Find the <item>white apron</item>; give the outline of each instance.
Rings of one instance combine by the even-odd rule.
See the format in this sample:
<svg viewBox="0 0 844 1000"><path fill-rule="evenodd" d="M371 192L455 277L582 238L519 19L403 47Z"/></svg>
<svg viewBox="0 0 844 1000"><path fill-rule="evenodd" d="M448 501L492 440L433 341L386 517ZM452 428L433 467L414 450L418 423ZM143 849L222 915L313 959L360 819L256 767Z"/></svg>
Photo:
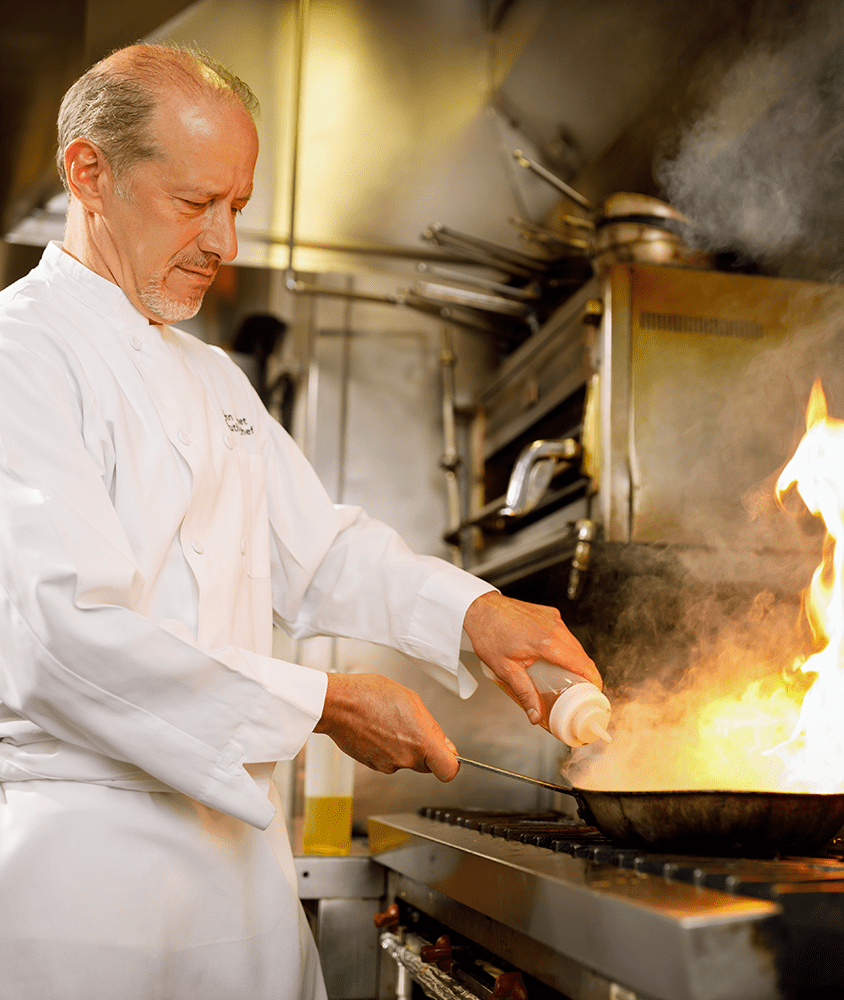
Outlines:
<svg viewBox="0 0 844 1000"><path fill-rule="evenodd" d="M0 807L0 999L9 1000L322 1000L325 995L316 949L295 891L296 878L281 812L265 832L176 794L140 792L68 781L5 782Z"/></svg>

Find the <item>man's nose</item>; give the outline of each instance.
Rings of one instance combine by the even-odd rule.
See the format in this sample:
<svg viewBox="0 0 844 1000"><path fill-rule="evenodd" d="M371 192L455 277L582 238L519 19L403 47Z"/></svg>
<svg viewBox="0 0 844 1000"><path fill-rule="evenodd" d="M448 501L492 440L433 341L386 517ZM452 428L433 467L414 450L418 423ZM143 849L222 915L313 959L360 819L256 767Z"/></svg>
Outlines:
<svg viewBox="0 0 844 1000"><path fill-rule="evenodd" d="M206 224L201 235L199 244L201 251L215 253L225 263L234 260L237 254L237 239L235 227L235 217L226 204L221 202L213 206L206 216Z"/></svg>

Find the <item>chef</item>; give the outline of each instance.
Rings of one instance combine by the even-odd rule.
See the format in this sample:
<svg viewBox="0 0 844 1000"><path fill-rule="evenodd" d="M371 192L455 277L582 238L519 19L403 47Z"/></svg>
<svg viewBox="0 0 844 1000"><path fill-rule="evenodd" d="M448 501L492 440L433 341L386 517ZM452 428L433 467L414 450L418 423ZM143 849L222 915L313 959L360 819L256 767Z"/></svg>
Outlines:
<svg viewBox="0 0 844 1000"><path fill-rule="evenodd" d="M59 169L70 198L64 241L47 247L39 266L0 295L0 995L19 1000L258 1000L325 996L314 947L298 901L290 848L270 778L273 762L294 757L312 731L327 733L345 752L382 773L408 767L448 782L458 771L454 748L414 692L377 674L330 675L271 657L272 620L293 636L342 635L384 644L455 672L464 691L472 683L457 659L464 632L481 659L516 693L532 720L538 718L538 697L522 671L540 655L601 683L595 667L552 609L512 601L440 559L413 555L392 530L353 507L335 507L284 429L268 415L245 376L223 353L170 326L195 315L219 265L236 257L235 217L249 199L258 149L253 96L244 84L202 53L139 44L120 50L90 69L66 94L59 117Z"/></svg>

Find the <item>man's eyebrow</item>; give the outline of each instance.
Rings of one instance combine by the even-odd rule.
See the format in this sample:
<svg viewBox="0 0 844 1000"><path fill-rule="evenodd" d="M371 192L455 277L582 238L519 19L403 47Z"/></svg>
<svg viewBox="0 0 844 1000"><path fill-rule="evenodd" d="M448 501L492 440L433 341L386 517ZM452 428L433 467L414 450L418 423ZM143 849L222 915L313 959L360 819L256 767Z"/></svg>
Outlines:
<svg viewBox="0 0 844 1000"><path fill-rule="evenodd" d="M177 197L186 198L190 197L190 200L202 201L215 200L220 197L219 193L209 189L193 188L186 186L177 190L174 192ZM254 192L250 191L247 195L233 197L231 201L246 203L250 200Z"/></svg>

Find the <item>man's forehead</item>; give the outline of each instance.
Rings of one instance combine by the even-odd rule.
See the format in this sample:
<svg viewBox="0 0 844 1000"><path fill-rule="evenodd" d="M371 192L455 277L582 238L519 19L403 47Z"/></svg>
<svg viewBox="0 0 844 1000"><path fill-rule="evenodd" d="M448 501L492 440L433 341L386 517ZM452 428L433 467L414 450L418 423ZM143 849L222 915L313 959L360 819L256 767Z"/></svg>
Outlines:
<svg viewBox="0 0 844 1000"><path fill-rule="evenodd" d="M189 93L180 89L159 94L154 115L155 126L166 134L174 127L212 127L221 123L236 121L254 130L254 121L250 113L236 97L225 92L216 92L212 90L201 94Z"/></svg>
<svg viewBox="0 0 844 1000"><path fill-rule="evenodd" d="M210 157L228 165L243 160L243 166L254 165L258 142L256 129L250 113L236 99L194 100L169 96L159 104L154 121L155 139L161 150L161 158L168 166L187 165L197 160L206 161Z"/></svg>

